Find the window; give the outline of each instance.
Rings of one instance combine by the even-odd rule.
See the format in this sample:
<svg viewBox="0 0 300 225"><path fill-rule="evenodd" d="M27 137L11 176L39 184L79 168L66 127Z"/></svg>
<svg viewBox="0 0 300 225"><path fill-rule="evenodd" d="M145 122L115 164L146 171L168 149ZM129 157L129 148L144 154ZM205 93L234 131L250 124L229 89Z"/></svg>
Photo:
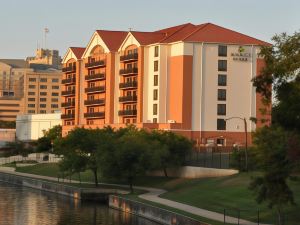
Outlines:
<svg viewBox="0 0 300 225"><path fill-rule="evenodd" d="M47 85L40 85L40 89L47 89Z"/></svg>
<svg viewBox="0 0 300 225"><path fill-rule="evenodd" d="M218 70L221 71L227 71L227 60L218 60Z"/></svg>
<svg viewBox="0 0 300 225"><path fill-rule="evenodd" d="M94 121L92 120L87 120L87 124L90 125L94 124Z"/></svg>
<svg viewBox="0 0 300 225"><path fill-rule="evenodd" d="M130 119L126 119L125 122L127 124L129 124L130 123Z"/></svg>
<svg viewBox="0 0 300 225"><path fill-rule="evenodd" d="M43 96L47 96L47 92L40 92L40 95Z"/></svg>
<svg viewBox="0 0 300 225"><path fill-rule="evenodd" d="M154 61L154 71L158 71L158 61L156 61L158 60Z"/></svg>
<svg viewBox="0 0 300 225"><path fill-rule="evenodd" d="M40 102L46 102L47 100L47 98L40 98Z"/></svg>
<svg viewBox="0 0 300 225"><path fill-rule="evenodd" d="M221 101L225 101L226 99L226 90L224 89L218 89L218 100Z"/></svg>
<svg viewBox="0 0 300 225"><path fill-rule="evenodd" d="M29 115L30 114L34 114L35 112L35 110L28 110Z"/></svg>
<svg viewBox="0 0 300 225"><path fill-rule="evenodd" d="M47 78L40 78L40 82L47 82Z"/></svg>
<svg viewBox="0 0 300 225"><path fill-rule="evenodd" d="M28 92L28 95L35 95L35 92Z"/></svg>
<svg viewBox="0 0 300 225"><path fill-rule="evenodd" d="M157 115L157 104L153 104L153 115Z"/></svg>
<svg viewBox="0 0 300 225"><path fill-rule="evenodd" d="M59 101L58 98L52 98L51 101L54 102L58 102Z"/></svg>
<svg viewBox="0 0 300 225"><path fill-rule="evenodd" d="M159 90L155 89L153 91L153 100L158 100L158 91Z"/></svg>
<svg viewBox="0 0 300 225"><path fill-rule="evenodd" d="M159 46L155 46L154 53L154 57L158 57L159 55Z"/></svg>
<svg viewBox="0 0 300 225"><path fill-rule="evenodd" d="M52 81L54 83L58 83L59 81L59 79L57 78L53 78Z"/></svg>
<svg viewBox="0 0 300 225"><path fill-rule="evenodd" d="M153 118L153 123L157 123L157 118Z"/></svg>
<svg viewBox="0 0 300 225"><path fill-rule="evenodd" d="M29 89L34 89L36 86L37 85L29 85Z"/></svg>
<svg viewBox="0 0 300 225"><path fill-rule="evenodd" d="M46 104L40 104L40 108L46 108Z"/></svg>
<svg viewBox="0 0 300 225"><path fill-rule="evenodd" d="M226 104L218 104L217 107L217 115L226 115Z"/></svg>
<svg viewBox="0 0 300 225"><path fill-rule="evenodd" d="M217 145L219 145L224 146L225 140L222 138L218 138L217 141Z"/></svg>
<svg viewBox="0 0 300 225"><path fill-rule="evenodd" d="M227 55L227 46L221 45L219 45L218 48L218 56L226 57Z"/></svg>
<svg viewBox="0 0 300 225"><path fill-rule="evenodd" d="M227 84L227 76L225 75L219 74L218 77L218 85L221 86L226 86Z"/></svg>
<svg viewBox="0 0 300 225"><path fill-rule="evenodd" d="M35 101L35 98L28 98L28 101Z"/></svg>
<svg viewBox="0 0 300 225"><path fill-rule="evenodd" d="M52 96L59 96L59 93L54 92L53 91Z"/></svg>
<svg viewBox="0 0 300 225"><path fill-rule="evenodd" d="M36 78L29 78L30 83L31 82L35 82L36 80Z"/></svg>
<svg viewBox="0 0 300 225"><path fill-rule="evenodd" d="M223 119L217 119L217 130L226 130L226 121Z"/></svg>
<svg viewBox="0 0 300 225"><path fill-rule="evenodd" d="M28 107L35 107L35 104L28 104Z"/></svg>
<svg viewBox="0 0 300 225"><path fill-rule="evenodd" d="M136 119L134 117L132 120L132 123L136 123Z"/></svg>
<svg viewBox="0 0 300 225"><path fill-rule="evenodd" d="M58 108L58 104L51 104L51 108Z"/></svg>
<svg viewBox="0 0 300 225"><path fill-rule="evenodd" d="M59 86L52 86L52 89L59 89Z"/></svg>
<svg viewBox="0 0 300 225"><path fill-rule="evenodd" d="M46 110L40 110L41 115L42 114L46 114Z"/></svg>
<svg viewBox="0 0 300 225"><path fill-rule="evenodd" d="M158 86L158 75L154 75L154 86Z"/></svg>

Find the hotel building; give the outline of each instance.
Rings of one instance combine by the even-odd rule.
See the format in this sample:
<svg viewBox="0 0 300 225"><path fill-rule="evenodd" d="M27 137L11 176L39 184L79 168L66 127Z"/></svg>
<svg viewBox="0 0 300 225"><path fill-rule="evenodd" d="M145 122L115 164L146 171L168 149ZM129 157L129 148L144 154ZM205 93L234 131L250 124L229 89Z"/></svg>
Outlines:
<svg viewBox="0 0 300 225"><path fill-rule="evenodd" d="M132 123L141 128L170 130L182 134L195 140L200 144L219 144L224 145L241 144L245 143L244 121L240 119L228 119L234 117L247 118L247 132L254 131L259 124L252 123L248 118L252 117L261 118L260 108L262 107L261 98L253 86L251 80L260 73L265 61L258 56L261 46L270 44L248 36L210 23L195 25L189 23L152 32L96 30L85 48L70 47L63 59L62 102L63 136L75 127L100 128L108 125L118 128ZM252 135L248 135L250 142Z"/></svg>

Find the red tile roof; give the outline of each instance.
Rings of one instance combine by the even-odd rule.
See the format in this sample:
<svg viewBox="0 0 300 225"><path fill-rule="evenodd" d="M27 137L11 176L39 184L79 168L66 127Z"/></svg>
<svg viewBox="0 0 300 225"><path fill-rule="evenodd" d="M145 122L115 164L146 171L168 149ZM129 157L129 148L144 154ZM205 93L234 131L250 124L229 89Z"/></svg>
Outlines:
<svg viewBox="0 0 300 225"><path fill-rule="evenodd" d="M117 51L125 38L127 36L128 32L122 31L117 31L101 30L97 30L97 32L104 42L110 51Z"/></svg>
<svg viewBox="0 0 300 225"><path fill-rule="evenodd" d="M153 32L147 32L131 31L130 33L132 34L141 45L147 45L160 42L160 40L161 40L166 37L166 35L165 33Z"/></svg>
<svg viewBox="0 0 300 225"><path fill-rule="evenodd" d="M73 52L77 59L81 59L82 56L85 50L85 48L81 47L70 47L71 51Z"/></svg>

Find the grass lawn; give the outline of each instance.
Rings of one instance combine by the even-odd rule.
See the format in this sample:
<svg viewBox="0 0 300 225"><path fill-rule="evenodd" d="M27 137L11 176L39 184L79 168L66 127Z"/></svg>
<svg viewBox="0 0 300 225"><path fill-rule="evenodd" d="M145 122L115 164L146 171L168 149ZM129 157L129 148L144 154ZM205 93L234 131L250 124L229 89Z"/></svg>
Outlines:
<svg viewBox="0 0 300 225"><path fill-rule="evenodd" d="M249 211L241 211L241 218L253 221L256 221L257 217L257 211L259 208L261 222L266 223L271 223L275 224L275 220L276 216L274 212L268 208L265 204L259 205L255 202L255 197L252 192L247 189L252 176L259 175L256 173L243 173L231 176L215 178L195 179L189 179L157 177L142 177L137 179L134 183L134 185L162 188L169 191L161 196L161 197L217 212L223 213L225 208L228 214L236 217L238 213L237 209L246 210ZM288 182L294 193L295 202L299 205L294 206L290 206L285 209L286 217L286 225L294 225L299 224L300 218L300 179ZM39 164L39 165L17 168L17 171L22 172L55 177L59 174L59 170L57 164ZM81 174L82 180L83 181L93 182L93 175L89 170ZM126 182L117 180L107 180L100 178L98 182L122 183ZM146 200L139 199L137 195L128 195L128 197L141 201L145 201ZM72 178L78 180L78 176L74 175ZM214 224L220 225L217 223L211 223Z"/></svg>

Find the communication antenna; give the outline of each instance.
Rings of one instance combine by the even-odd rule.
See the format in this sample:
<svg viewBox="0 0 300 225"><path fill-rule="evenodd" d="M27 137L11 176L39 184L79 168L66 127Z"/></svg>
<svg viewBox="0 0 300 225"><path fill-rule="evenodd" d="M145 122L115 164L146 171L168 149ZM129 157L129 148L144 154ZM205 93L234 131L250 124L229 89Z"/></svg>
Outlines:
<svg viewBox="0 0 300 225"><path fill-rule="evenodd" d="M130 27L130 28L127 29L130 31L132 31L134 29Z"/></svg>
<svg viewBox="0 0 300 225"><path fill-rule="evenodd" d="M49 29L47 28L48 27L44 28L44 47L46 50L47 46L47 34L49 33Z"/></svg>

